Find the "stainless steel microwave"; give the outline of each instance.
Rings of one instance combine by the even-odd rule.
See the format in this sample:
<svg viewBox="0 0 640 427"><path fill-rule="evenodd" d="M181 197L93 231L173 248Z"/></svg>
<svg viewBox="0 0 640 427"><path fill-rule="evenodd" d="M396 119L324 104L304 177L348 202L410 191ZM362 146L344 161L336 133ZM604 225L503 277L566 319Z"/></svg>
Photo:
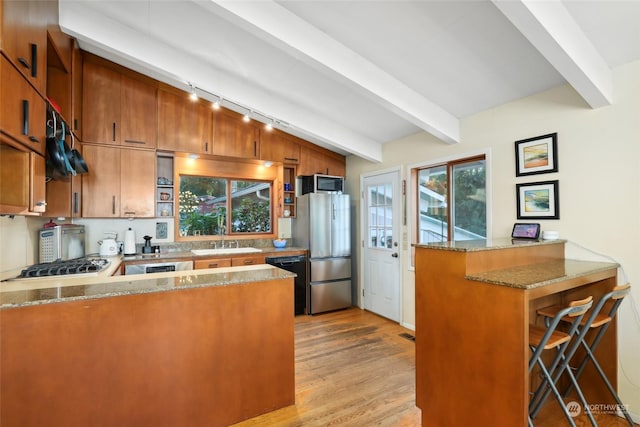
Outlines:
<svg viewBox="0 0 640 427"><path fill-rule="evenodd" d="M313 175L306 175L301 177L301 194L303 195L308 193L321 192L344 192L344 177L316 174Z"/></svg>

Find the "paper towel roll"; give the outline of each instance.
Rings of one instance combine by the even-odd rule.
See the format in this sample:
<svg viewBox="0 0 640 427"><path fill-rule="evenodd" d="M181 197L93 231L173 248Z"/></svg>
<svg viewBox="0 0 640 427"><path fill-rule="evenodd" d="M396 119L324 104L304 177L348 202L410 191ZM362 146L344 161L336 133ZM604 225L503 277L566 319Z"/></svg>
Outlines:
<svg viewBox="0 0 640 427"><path fill-rule="evenodd" d="M135 235L135 231L130 228L129 229L125 231L124 244L124 254L127 255L135 255L136 253Z"/></svg>

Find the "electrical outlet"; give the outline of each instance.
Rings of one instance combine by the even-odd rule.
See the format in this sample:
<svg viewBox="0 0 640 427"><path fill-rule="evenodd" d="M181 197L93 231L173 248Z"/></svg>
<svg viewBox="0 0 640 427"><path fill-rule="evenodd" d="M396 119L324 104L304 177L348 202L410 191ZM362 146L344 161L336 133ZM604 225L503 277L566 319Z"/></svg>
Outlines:
<svg viewBox="0 0 640 427"><path fill-rule="evenodd" d="M166 222L157 222L156 225L156 238L159 239L166 239L168 236L168 227Z"/></svg>

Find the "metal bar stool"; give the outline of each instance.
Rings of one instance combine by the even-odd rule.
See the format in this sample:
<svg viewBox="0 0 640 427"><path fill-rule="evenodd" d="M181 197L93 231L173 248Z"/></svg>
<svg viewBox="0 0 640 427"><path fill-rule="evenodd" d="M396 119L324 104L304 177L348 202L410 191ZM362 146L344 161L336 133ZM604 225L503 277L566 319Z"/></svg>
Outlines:
<svg viewBox="0 0 640 427"><path fill-rule="evenodd" d="M577 337L578 343L583 347L585 354L575 368L569 367L576 370L575 376L576 380L580 377L589 361L591 361L617 404L619 409L623 414L629 425L633 427L634 423L626 408L595 357L594 353L612 320L615 316L623 300L630 292L630 284L627 284L614 287L611 291L601 297L597 304L583 317L580 323L580 328L583 331L578 332ZM553 306L538 311L538 313L545 316L549 319L555 317L556 313L563 308L560 306ZM598 329L590 344L587 342L586 331ZM570 383L564 393L565 398L573 388L573 384ZM605 305L612 300L608 312L604 313ZM566 322L572 320L565 317L562 320Z"/></svg>
<svg viewBox="0 0 640 427"><path fill-rule="evenodd" d="M546 398L552 391L571 426L576 427L575 423L564 402L556 386L553 374L559 373L557 378L565 369L568 373L594 426L596 425L589 411L580 389L576 382L571 371L566 369L567 363L563 357L580 322L587 311L593 304L592 296L581 300L572 301L564 307L547 323L547 327L543 328L536 325L529 325L529 346L532 352L529 362L529 374L537 364L543 376L542 382L537 389L529 405L529 416L528 420L529 426L533 426L532 420ZM542 358L544 351L556 348L557 352L553 362L547 367ZM556 330L565 315L572 320L568 332ZM570 350L575 351L575 347Z"/></svg>

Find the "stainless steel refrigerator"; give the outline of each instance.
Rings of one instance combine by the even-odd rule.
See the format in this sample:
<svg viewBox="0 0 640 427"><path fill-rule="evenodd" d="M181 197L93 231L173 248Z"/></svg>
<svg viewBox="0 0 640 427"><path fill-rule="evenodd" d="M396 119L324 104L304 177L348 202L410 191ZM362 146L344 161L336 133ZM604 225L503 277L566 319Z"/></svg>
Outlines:
<svg viewBox="0 0 640 427"><path fill-rule="evenodd" d="M350 205L349 195L338 193L308 193L297 198L297 213L292 225L293 245L309 249L309 281L307 289L307 314L311 315L323 312L335 310L351 306L351 246Z"/></svg>

